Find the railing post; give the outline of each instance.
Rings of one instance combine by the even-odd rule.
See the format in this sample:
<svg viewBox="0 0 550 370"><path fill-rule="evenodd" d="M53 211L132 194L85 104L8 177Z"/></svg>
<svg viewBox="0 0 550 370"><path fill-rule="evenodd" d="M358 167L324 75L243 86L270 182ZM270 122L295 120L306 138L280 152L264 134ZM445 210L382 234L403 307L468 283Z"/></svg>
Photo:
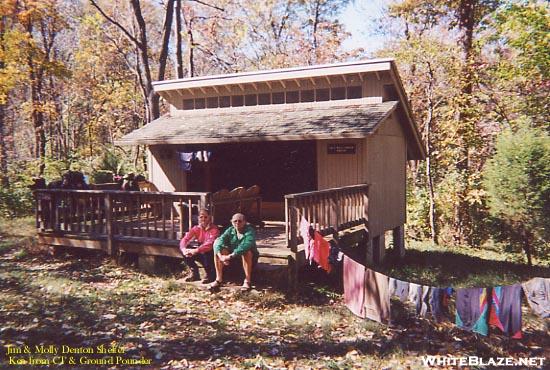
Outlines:
<svg viewBox="0 0 550 370"><path fill-rule="evenodd" d="M107 254L110 256L117 255L115 254L114 237L114 231L112 207L112 201L111 194L107 193L104 199L105 217L106 221L107 245Z"/></svg>
<svg viewBox="0 0 550 370"><path fill-rule="evenodd" d="M299 255L297 249L297 231L296 227L297 223L297 214L294 199L288 198L285 197L285 229L286 231L288 248L293 252L289 257L288 264L288 286L292 291L296 291L298 283Z"/></svg>
<svg viewBox="0 0 550 370"><path fill-rule="evenodd" d="M294 203L292 199L285 199L287 214L286 231L287 229L288 246L292 252L297 252L297 231L296 227L297 221L297 217L296 208L294 207Z"/></svg>
<svg viewBox="0 0 550 370"><path fill-rule="evenodd" d="M40 227L42 226L41 225L44 221L44 217L43 215L44 211L42 208L42 204L41 200L42 196L41 193L37 192L33 192L33 195L35 203L35 214L36 228L41 231L45 228Z"/></svg>

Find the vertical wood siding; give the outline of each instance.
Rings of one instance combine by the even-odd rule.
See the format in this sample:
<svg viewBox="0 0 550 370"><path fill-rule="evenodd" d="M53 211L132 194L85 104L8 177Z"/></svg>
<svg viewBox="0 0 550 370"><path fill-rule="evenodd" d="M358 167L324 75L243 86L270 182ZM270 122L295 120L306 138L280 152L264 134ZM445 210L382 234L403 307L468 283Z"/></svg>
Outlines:
<svg viewBox="0 0 550 370"><path fill-rule="evenodd" d="M176 150L173 146L166 145L164 146L153 146L149 147L149 163L149 178L160 191L172 192L177 191L187 191L186 186L186 175L179 165Z"/></svg>
<svg viewBox="0 0 550 370"><path fill-rule="evenodd" d="M340 139L336 140L325 140L317 141L317 170L318 190L359 184L364 182L365 176L364 170L363 145L364 140L358 139ZM356 144L356 154L327 154L327 150L328 144Z"/></svg>
<svg viewBox="0 0 550 370"><path fill-rule="evenodd" d="M406 142L399 124L392 114L374 135L370 136L366 139L367 165L367 182L372 185L369 189L369 227L372 236L381 235L384 231L392 229L405 223L406 217Z"/></svg>

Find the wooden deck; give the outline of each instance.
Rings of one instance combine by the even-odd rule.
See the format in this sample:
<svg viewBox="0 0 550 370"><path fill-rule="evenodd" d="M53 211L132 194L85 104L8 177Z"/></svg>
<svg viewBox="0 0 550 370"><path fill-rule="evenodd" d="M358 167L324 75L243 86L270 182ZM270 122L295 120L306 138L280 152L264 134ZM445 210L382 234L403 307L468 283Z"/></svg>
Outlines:
<svg viewBox="0 0 550 370"><path fill-rule="evenodd" d="M39 243L44 245L83 248L100 250L115 258L124 253L136 253L142 259L164 256L182 259L178 246L181 236L197 222L198 210L204 207L212 209L211 194L198 192L178 193L145 192L57 190L39 190L34 192L36 197L36 224ZM368 185L357 185L347 187L295 194L285 195L285 221L264 221L263 227L257 228L257 243L260 254L260 263L288 266L289 281L295 281L298 268L304 263L302 241L299 230L300 221L302 217L308 220L313 228L327 238L334 233L343 235L357 227L364 230L368 222Z"/></svg>

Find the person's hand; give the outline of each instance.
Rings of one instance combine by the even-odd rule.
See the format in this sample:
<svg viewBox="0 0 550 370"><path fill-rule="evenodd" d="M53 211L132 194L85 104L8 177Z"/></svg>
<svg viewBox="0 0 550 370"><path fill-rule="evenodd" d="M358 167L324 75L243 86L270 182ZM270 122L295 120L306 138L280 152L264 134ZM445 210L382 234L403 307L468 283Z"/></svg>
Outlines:
<svg viewBox="0 0 550 370"><path fill-rule="evenodd" d="M225 265L229 265L231 257L228 255L224 255L220 254L218 257L223 264Z"/></svg>

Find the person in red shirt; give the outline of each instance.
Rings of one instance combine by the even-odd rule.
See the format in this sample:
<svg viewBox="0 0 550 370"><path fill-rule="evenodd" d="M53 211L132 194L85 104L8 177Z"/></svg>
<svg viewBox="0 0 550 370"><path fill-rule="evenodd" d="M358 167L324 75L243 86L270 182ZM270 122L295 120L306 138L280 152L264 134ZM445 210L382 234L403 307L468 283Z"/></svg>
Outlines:
<svg viewBox="0 0 550 370"><path fill-rule="evenodd" d="M206 284L214 281L216 276L214 264L213 243L219 235L219 230L216 225L212 223L212 219L210 213L206 208L199 211L199 224L191 228L182 239L180 243L180 249L183 255L184 262L191 269L190 273L184 280L189 282L200 280L199 268L196 261L201 263L205 269L207 275L201 282Z"/></svg>

